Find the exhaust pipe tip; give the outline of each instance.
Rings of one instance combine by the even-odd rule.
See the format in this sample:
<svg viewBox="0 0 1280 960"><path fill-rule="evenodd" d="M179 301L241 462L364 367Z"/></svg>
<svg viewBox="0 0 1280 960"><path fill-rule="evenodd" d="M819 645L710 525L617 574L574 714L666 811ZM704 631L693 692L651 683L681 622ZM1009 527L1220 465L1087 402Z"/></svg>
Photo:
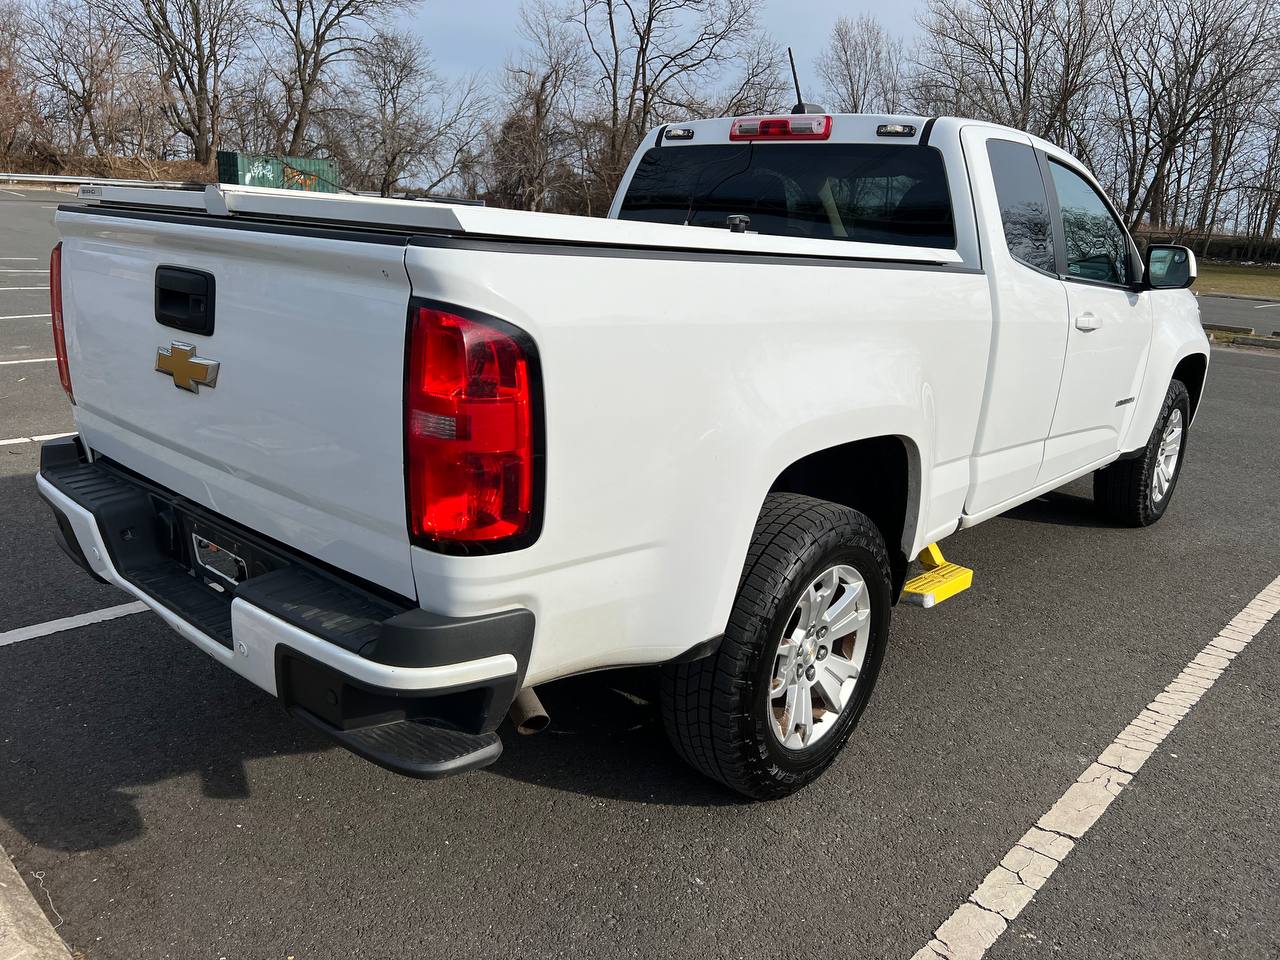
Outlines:
<svg viewBox="0 0 1280 960"><path fill-rule="evenodd" d="M533 688L525 688L518 693L509 711L510 718L517 732L522 735L533 735L547 728L550 722L549 716Z"/></svg>

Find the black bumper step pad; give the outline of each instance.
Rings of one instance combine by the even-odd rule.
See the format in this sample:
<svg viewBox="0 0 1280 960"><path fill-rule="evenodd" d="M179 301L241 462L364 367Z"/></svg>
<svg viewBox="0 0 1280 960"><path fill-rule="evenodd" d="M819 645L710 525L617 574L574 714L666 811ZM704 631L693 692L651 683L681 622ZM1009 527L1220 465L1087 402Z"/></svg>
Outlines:
<svg viewBox="0 0 1280 960"><path fill-rule="evenodd" d="M292 567L249 579L236 588L237 596L291 624L357 655L378 637L382 621L405 612L405 608L343 586L303 568Z"/></svg>
<svg viewBox="0 0 1280 960"><path fill-rule="evenodd" d="M186 569L175 562L169 562L152 567L128 572L127 579L180 618L195 625L204 633L230 649L233 645L232 636L230 596L219 593L193 577Z"/></svg>
<svg viewBox="0 0 1280 960"><path fill-rule="evenodd" d="M338 729L305 709L295 706L289 712L319 730L350 751L393 772L421 779L431 779L452 775L493 764L502 754L502 742L496 733L470 734L446 727L429 720L411 719L352 729Z"/></svg>

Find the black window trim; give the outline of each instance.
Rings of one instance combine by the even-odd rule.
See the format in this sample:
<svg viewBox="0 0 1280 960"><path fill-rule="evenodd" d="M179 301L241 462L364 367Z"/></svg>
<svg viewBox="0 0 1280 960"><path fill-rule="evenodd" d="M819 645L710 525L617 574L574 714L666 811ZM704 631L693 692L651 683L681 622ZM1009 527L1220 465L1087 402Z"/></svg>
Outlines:
<svg viewBox="0 0 1280 960"><path fill-rule="evenodd" d="M984 147L988 168L991 172L994 186L995 172L991 162L989 146L992 141L998 140L1029 148L1036 160L1038 170L1044 187L1050 222L1050 240L1053 249L1055 270L1047 270L1021 259L1009 249L1007 237L1004 236L1004 213L999 201L999 191L996 187L997 209L1001 223L1001 234L1004 239L1006 250L1015 263L1042 276L1054 279L1061 279L1062 259L1061 245L1058 240L1058 234L1056 195L1049 184L1043 182L1045 178L1045 171L1040 162L1039 149L1027 142L1011 139L996 132L984 140Z"/></svg>
<svg viewBox="0 0 1280 960"><path fill-rule="evenodd" d="M1061 281L1095 287L1134 292L1137 286L1137 263L1134 255L1135 245L1130 234L1116 208L1110 200L1094 183L1091 176L1073 164L1048 155L1043 149L1036 147L1035 151L1049 198L1058 276ZM1126 258L1129 265L1130 281L1126 283L1116 283L1073 276L1069 274L1064 229L1061 216L1060 202L1050 167L1053 162L1076 175L1095 193L1114 220L1126 242Z"/></svg>

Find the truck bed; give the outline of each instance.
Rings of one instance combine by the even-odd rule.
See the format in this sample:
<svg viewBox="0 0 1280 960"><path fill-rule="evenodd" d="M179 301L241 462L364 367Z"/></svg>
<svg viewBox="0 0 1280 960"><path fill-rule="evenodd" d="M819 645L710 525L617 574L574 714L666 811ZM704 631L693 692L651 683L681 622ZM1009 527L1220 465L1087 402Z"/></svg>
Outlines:
<svg viewBox="0 0 1280 960"><path fill-rule="evenodd" d="M924 264L959 264L963 260L955 250L874 243L819 240L597 218L501 209L476 206L335 194L311 194L300 191L221 184L190 190L117 187L81 187L80 198L109 207L162 210L268 222L295 222L414 233L430 233L531 242L661 248L742 254L785 255L871 261L901 261Z"/></svg>

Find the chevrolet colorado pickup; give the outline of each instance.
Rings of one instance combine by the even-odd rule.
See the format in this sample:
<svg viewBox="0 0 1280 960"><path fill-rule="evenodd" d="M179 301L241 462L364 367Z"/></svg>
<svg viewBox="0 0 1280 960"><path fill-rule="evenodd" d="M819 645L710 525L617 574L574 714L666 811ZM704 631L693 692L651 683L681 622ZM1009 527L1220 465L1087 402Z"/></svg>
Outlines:
<svg viewBox="0 0 1280 960"><path fill-rule="evenodd" d="M1015 130L954 118L810 114L701 120L651 131L633 158L607 219L214 185L202 189L90 188L58 211L50 283L58 368L78 434L44 445L38 481L66 552L89 573L140 598L177 632L359 756L423 778L488 765L502 752L497 725L538 683L625 664L660 668L661 714L675 749L696 769L753 798L779 797L814 779L834 760L867 704L884 657L891 615L916 557L944 538L1089 473L1101 511L1123 525L1150 525L1169 508L1207 372L1208 346L1192 293L1196 259L1186 247L1150 246L1144 258L1091 174L1064 150Z"/></svg>

